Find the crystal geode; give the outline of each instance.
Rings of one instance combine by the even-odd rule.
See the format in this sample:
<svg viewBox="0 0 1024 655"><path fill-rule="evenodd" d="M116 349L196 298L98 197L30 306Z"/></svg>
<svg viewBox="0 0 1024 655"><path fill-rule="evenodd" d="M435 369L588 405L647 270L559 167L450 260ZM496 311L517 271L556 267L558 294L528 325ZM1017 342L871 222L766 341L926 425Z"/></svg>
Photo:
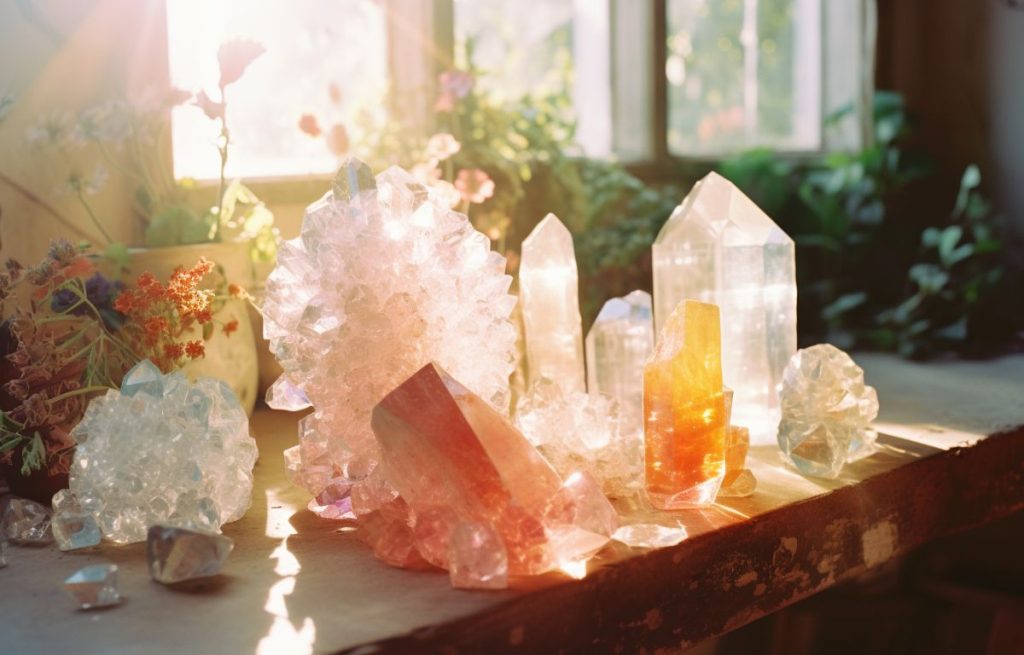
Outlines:
<svg viewBox="0 0 1024 655"><path fill-rule="evenodd" d="M294 410L313 405L315 412L301 420L298 445L285 453L292 480L318 497L311 505L336 515L339 503L375 469L380 449L370 426L370 413L378 401L428 361L436 361L504 416L510 403L509 378L514 366L516 331L509 318L517 299L507 293L512 280L505 272L505 258L491 250L489 238L474 229L465 215L453 211L405 171L394 166L374 178L366 164L351 159L340 168L331 191L306 209L300 236L280 245L276 266L266 282L264 334L285 372L267 394L271 407Z"/></svg>
<svg viewBox="0 0 1024 655"><path fill-rule="evenodd" d="M784 371L781 393L782 417L778 434L778 443L786 457L804 474L827 478L836 478L846 462L865 456L873 450L877 434L869 425L877 417L879 406L876 390L865 384L863 371L848 354L830 344L821 344L797 351Z"/></svg>
<svg viewBox="0 0 1024 655"><path fill-rule="evenodd" d="M218 531L222 524L241 518L250 505L257 448L249 432L247 415L228 386L219 380L203 378L191 383L180 373L163 374L148 360L139 363L124 378L120 391L112 390L90 402L85 415L71 434L78 443L70 471L70 490L79 509L93 513L105 537L120 544L146 540L147 527L156 523L178 525Z"/></svg>

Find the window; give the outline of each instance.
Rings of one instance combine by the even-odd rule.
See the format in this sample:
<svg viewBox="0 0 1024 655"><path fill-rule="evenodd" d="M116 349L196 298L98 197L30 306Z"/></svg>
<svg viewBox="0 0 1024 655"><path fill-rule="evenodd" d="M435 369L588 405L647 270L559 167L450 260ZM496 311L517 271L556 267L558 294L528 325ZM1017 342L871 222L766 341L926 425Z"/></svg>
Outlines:
<svg viewBox="0 0 1024 655"><path fill-rule="evenodd" d="M504 99L568 90L578 119L577 142L588 156L614 156L624 161L662 166L687 158L709 159L760 145L791 152L812 152L855 145L863 131L858 124L871 95L873 0L330 0L269 0L257 4L239 0L167 0L172 81L181 88L216 90L216 46L229 36L244 35L260 41L268 51L227 94L233 147L228 176L267 177L329 172L337 165L322 139L310 139L297 128L298 118L309 111L346 125L352 143L359 143L360 111L384 112L379 103L389 85L406 92L403 111L429 127L437 74L472 53L473 65L483 73L478 83ZM206 179L217 177L216 126L194 107L181 107L173 114L175 174ZM845 104L855 107L843 124L823 128L823 119ZM341 103L328 99L332 83L342 92Z"/></svg>

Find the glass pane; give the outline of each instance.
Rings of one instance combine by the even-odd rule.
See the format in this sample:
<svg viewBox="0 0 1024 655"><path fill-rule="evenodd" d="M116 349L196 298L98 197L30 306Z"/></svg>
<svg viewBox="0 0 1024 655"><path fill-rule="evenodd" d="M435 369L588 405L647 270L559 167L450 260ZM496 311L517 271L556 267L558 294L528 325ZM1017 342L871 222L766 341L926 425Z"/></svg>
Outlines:
<svg viewBox="0 0 1024 655"><path fill-rule="evenodd" d="M714 156L762 146L791 151L819 149L821 134L821 34L820 0L667 0L668 34L666 69L668 84L668 135L670 152L680 156Z"/></svg>
<svg viewBox="0 0 1024 655"><path fill-rule="evenodd" d="M349 143L359 139L355 117L368 107L376 111L387 84L386 32L383 11L376 0L268 0L256 3L243 0L168 0L169 67L174 86L192 91L205 90L212 98L218 98L218 73L217 50L222 41L238 36L256 40L267 49L227 91L227 113L232 143L227 169L228 177L259 177L333 172L337 161L325 136L334 124L344 125ZM218 178L220 161L215 146L219 127L195 106L176 107L172 115L175 177ZM315 138L298 129L301 116L308 113L315 115L324 134ZM335 145L341 139L335 130Z"/></svg>

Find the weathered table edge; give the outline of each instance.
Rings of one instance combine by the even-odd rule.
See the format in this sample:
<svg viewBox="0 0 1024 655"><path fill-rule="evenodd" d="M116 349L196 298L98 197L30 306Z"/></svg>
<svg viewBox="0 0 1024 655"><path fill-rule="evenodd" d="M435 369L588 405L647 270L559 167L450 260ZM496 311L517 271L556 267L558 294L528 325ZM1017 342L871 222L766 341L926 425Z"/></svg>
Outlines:
<svg viewBox="0 0 1024 655"><path fill-rule="evenodd" d="M676 546L654 551L599 568L582 580L567 582L516 597L479 614L336 652L349 654L427 652L453 653L624 653L661 648L680 650L730 631L855 576L938 537L994 521L1024 509L1024 425L991 436L975 444L938 453L846 487L776 509L743 522L688 539Z"/></svg>

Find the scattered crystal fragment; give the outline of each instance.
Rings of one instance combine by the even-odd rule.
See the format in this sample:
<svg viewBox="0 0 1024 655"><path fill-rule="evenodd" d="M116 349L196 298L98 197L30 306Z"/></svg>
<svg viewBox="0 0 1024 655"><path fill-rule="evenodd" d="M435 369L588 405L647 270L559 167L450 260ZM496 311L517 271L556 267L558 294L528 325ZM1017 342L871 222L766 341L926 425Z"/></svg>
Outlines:
<svg viewBox="0 0 1024 655"><path fill-rule="evenodd" d="M233 540L223 535L171 526L153 525L148 529L147 542L147 557L151 576L155 581L165 584L170 584L217 575L234 546Z"/></svg>
<svg viewBox="0 0 1024 655"><path fill-rule="evenodd" d="M621 298L612 298L605 303L586 337L586 355L588 382L588 391L592 394L599 393L618 400L621 427L627 431L642 435L643 425L643 367L653 352L654 336L650 294L637 290Z"/></svg>
<svg viewBox="0 0 1024 655"><path fill-rule="evenodd" d="M11 498L3 515L1 527L5 538L13 543L21 545L43 545L51 543L53 539L51 528L51 513L44 505L31 500L20 498Z"/></svg>
<svg viewBox="0 0 1024 655"><path fill-rule="evenodd" d="M718 305L721 313L722 342L726 344L721 357L725 385L736 390L734 421L749 428L754 443L772 443L780 414L777 390L786 364L796 349L796 299L794 243L774 222L732 183L713 172L697 183L662 228L653 246L654 307L656 324L659 334L674 308L684 299L694 299Z"/></svg>
<svg viewBox="0 0 1024 655"><path fill-rule="evenodd" d="M64 585L67 592L77 601L80 609L86 610L117 605L122 601L118 588L117 575L118 568L116 564L106 563L86 566L80 569L65 580Z"/></svg>
<svg viewBox="0 0 1024 655"><path fill-rule="evenodd" d="M565 483L530 443L498 412L434 364L428 364L390 393L373 410L372 427L381 444L381 467L387 482L401 494L399 500L365 516L370 518L403 504L408 518L387 531L374 527L362 534L381 559L393 563L405 560L410 542L427 562L448 570L459 569L452 579L454 584L499 584L501 553L504 548L508 575L539 574L556 568L560 562L582 561L610 539L607 517L615 513L591 477L570 478ZM460 525L479 526L465 529L456 540L454 531ZM479 544L486 552L466 552Z"/></svg>
<svg viewBox="0 0 1024 655"><path fill-rule="evenodd" d="M543 379L517 402L515 424L533 445L537 447L560 475L567 476L578 470L587 471L600 482L605 494L614 498L630 496L643 488L643 434L622 426L617 402L603 395L569 391L549 380Z"/></svg>
<svg viewBox="0 0 1024 655"><path fill-rule="evenodd" d="M4 568L8 565L7 558L7 553L8 545L6 540L0 535L0 568Z"/></svg>
<svg viewBox="0 0 1024 655"><path fill-rule="evenodd" d="M665 324L653 355L644 372L646 484L647 494L652 504L661 509L676 509L710 504L714 500L725 472L726 433L729 421L722 381L719 312L715 305L687 300L679 304Z"/></svg>
<svg viewBox="0 0 1024 655"><path fill-rule="evenodd" d="M65 551L96 546L101 542L101 535L94 513L83 508L70 490L64 489L55 494L52 501L53 516L52 521L52 530L59 549Z"/></svg>
<svg viewBox="0 0 1024 655"><path fill-rule="evenodd" d="M876 390L864 383L864 371L844 352L829 344L821 344L797 351L785 369L781 393L782 419L779 427L778 442L785 456L804 474L826 478L836 478L846 462L865 456L873 449L877 434L869 425L877 416L879 408Z"/></svg>
<svg viewBox="0 0 1024 655"><path fill-rule="evenodd" d="M498 534L488 525L459 522L452 531L449 554L450 568L449 572L452 586L458 588L502 589L508 586L508 559L504 544Z"/></svg>
<svg viewBox="0 0 1024 655"><path fill-rule="evenodd" d="M112 390L91 401L83 418L71 433L78 443L70 471L70 491L85 510L94 515L103 535L119 544L145 540L147 526L158 522L218 530L222 524L239 519L250 506L257 447L249 432L247 415L228 386L217 380L202 378L191 384L181 373L162 374L150 361L143 361L129 372L120 391Z"/></svg>
<svg viewBox="0 0 1024 655"><path fill-rule="evenodd" d="M530 386L535 385L543 378L554 381L570 392L585 392L582 328L578 297L578 275L572 236L570 232L554 214L548 214L531 232L523 242L519 277Z"/></svg>
<svg viewBox="0 0 1024 655"><path fill-rule="evenodd" d="M266 282L264 334L285 372L269 397L276 406L294 409L310 403L316 410L300 422L299 446L288 451L287 464L291 480L315 497L341 477L354 484L372 474L379 458L379 448L370 426L370 413L378 400L428 361L437 361L498 410L507 414L510 402L509 377L514 368L516 330L509 318L516 303L504 258L491 250L490 239L474 228L465 215L453 211L401 168L390 168L373 179L364 163L349 159L340 169L332 191L306 209L300 237L280 244L276 266Z"/></svg>
<svg viewBox="0 0 1024 655"><path fill-rule="evenodd" d="M686 528L681 525L669 526L653 523L638 523L620 526L615 532L612 538L633 548L652 549L669 547L680 543L686 539L688 535Z"/></svg>

